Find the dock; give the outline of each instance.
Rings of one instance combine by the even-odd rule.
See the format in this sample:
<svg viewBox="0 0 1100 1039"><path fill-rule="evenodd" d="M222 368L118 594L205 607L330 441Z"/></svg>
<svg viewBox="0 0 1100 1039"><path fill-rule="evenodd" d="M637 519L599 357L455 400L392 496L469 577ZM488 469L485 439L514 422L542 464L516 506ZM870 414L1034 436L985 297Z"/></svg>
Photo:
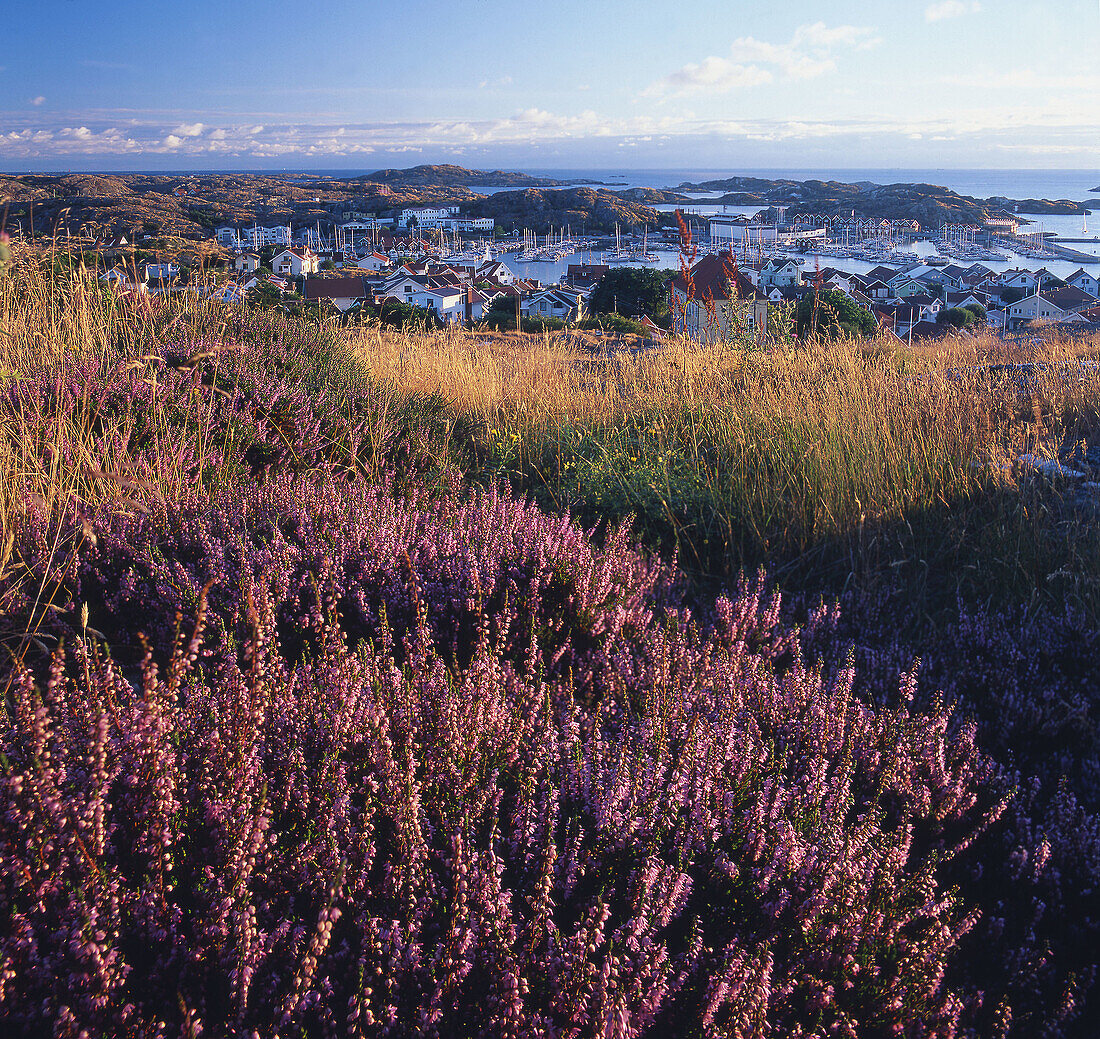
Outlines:
<svg viewBox="0 0 1100 1039"><path fill-rule="evenodd" d="M1061 244L1061 242L1048 239L1043 243L1046 248L1056 253L1059 257L1079 263L1100 264L1100 255L1082 252ZM1090 241L1089 239L1078 239L1077 242Z"/></svg>

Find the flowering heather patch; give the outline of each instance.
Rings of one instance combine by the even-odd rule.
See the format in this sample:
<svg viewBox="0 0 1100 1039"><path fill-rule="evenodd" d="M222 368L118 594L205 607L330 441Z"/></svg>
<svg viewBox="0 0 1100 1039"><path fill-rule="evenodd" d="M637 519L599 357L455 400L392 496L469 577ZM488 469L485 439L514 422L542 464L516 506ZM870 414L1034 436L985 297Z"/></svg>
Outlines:
<svg viewBox="0 0 1100 1039"><path fill-rule="evenodd" d="M676 571L629 549L623 528L597 552L581 528L566 517L553 517L494 492L475 493L467 500L454 496L397 498L385 488L339 480L304 482L284 477L250 491L232 488L210 498L191 496L173 504L157 500L138 513L114 513L99 523L74 527L67 541L79 545L73 552L53 552L49 523L26 524L15 546L15 557L29 561L35 579L21 581L0 598L6 615L45 638L79 632L78 614L88 603L92 622L117 652L138 649L137 631L164 648L171 646L181 615L192 615L206 587L210 623L229 646L240 644L248 606L240 591L252 581L265 580L277 605L274 619L283 649L292 659L315 647L319 631L334 612L351 641L388 635L399 645L420 619L441 654L460 667L469 662L483 626L489 626L499 651L518 661L537 643L540 666L551 676L569 676L575 691L589 698L629 675L628 648L654 624L655 610L669 599ZM51 604L42 624L33 610L43 587Z"/></svg>
<svg viewBox="0 0 1100 1039"><path fill-rule="evenodd" d="M984 915L963 944L963 956L978 987L1003 989L1014 1011L1015 1034L1061 1034L1054 1025L1062 1007L1081 1014L1081 1035L1091 1035L1087 1023L1097 1014L1094 1003L1084 1009L1085 999L1096 980L1100 936L1100 790L1097 773L1100 750L1096 698L1100 683L1100 634L1068 607L1061 616L1019 610L1005 615L960 607L958 621L942 626L940 641L926 648L914 681L918 703L953 703L961 716L976 721L980 747L998 762L1003 781L1016 789L1001 822L976 841L970 862L959 861L953 876L963 892L984 905ZM897 607L886 593L875 598L846 596L841 609L813 610L801 634L804 654L822 660L827 674L856 666L856 694L868 702L890 702L899 669L912 667L915 652L892 633Z"/></svg>
<svg viewBox="0 0 1100 1039"><path fill-rule="evenodd" d="M22 563L57 594L40 630L69 639L43 667L19 672L11 688L0 827L3 872L0 1013L20 1033L149 1035L159 1034L718 1035L952 1035L1002 1016L1000 988L983 995L960 952L982 914L952 886L960 873L982 869L974 851L1003 827L994 767L974 747L974 726L910 706L916 679L902 675L897 706L872 707L853 694L853 670L815 671L761 581L745 584L701 627L676 600L673 569L639 555L620 534L598 550L577 526L497 495L417 501L360 484L285 480L74 526L68 554L51 565L43 520L22 533ZM27 580L4 589L6 612L29 610ZM179 611L200 621L164 654ZM1034 860L1016 869L1025 882L1044 871ZM141 630L153 648L135 657Z"/></svg>

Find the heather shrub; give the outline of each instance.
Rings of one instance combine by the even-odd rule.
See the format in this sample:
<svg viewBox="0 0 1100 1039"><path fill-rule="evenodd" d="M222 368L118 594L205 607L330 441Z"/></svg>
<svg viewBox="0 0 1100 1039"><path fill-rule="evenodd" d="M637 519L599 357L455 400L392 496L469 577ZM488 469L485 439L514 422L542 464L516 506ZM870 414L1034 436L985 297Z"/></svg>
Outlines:
<svg viewBox="0 0 1100 1039"><path fill-rule="evenodd" d="M43 671L20 670L10 689L10 715L2 735L0 1013L17 1034L206 1034L667 1035L952 1035L980 1009L981 996L964 981L945 982L958 946L978 915L940 881L944 870L1001 811L970 727L953 728L949 712L913 712L909 678L895 707L870 708L853 695L851 672L828 678L807 666L760 582L718 602L710 635L680 609L611 644L605 696L585 707L569 674L553 676L536 641L509 641L529 626L525 604L511 597L480 619L468 660L454 660L441 619L467 591L459 537L449 545L458 562L418 587L415 618L400 637L382 620L377 635L351 646L340 622L338 567L319 571L309 653L287 655L279 628L286 580L279 553L199 592L194 625L161 664L150 650L137 666L113 658L91 609ZM420 521L409 505L401 523L434 522L479 539L485 584L508 554L491 559L503 510L517 513L510 537L553 558L562 538L592 573L578 578L604 628L650 590L656 569L619 544L607 561L571 532L501 499L481 499L478 526L441 504ZM184 570L167 568L142 600L152 619L167 612ZM92 525L97 550L72 569L92 573L122 541ZM330 538L358 541L365 526L329 515ZM595 594L619 574L623 600ZM379 513L380 536L401 522ZM408 553L413 577L425 550Z"/></svg>
<svg viewBox="0 0 1100 1039"><path fill-rule="evenodd" d="M978 988L1003 995L987 1003L981 1035L1010 1020L1016 1034L1061 1034L1068 1021L1079 1020L1079 1035L1089 1035L1087 1022L1095 1013L1094 995L1088 1000L1096 977L1100 936L1100 834L1096 694L1100 681L1096 630L1069 606L1059 615L1020 609L1006 614L960 606L956 620L941 626L938 640L926 644L913 678L918 704L950 704L958 716L976 723L979 745L997 761L1002 784L1014 791L1001 822L975 841L970 861L958 860L952 875L965 897L983 905L983 916L963 943L960 959ZM802 650L834 675L856 664L856 694L870 703L890 701L899 669L912 666L916 652L891 623L898 606L885 592L874 597L846 595L840 608L814 609L795 603L783 621L809 616L801 632Z"/></svg>
<svg viewBox="0 0 1100 1039"><path fill-rule="evenodd" d="M1100 932L1095 629L1088 612L1034 608L1071 585L1090 604L1089 529L1051 524L1052 494L1003 486L970 465L975 454L1014 448L1010 401L968 411L972 383L914 380L888 356L867 367L850 350L784 358L673 349L660 363L622 358L575 365L543 339L492 365L461 335L401 340L395 369L441 366L454 399L389 387L325 326L251 311L94 297L75 279L49 289L20 267L0 299L1 344L0 719L0 1033L17 1035L466 1036L1090 1036ZM965 557L1005 601L1044 585L1027 609L964 606L934 618L935 639L915 640L906 616L934 598L907 584L899 596L867 594L868 575L940 572ZM1087 432L1096 412L1087 377L1038 386L1022 434ZM836 575L856 589L832 606L806 596L785 605L764 578L735 578L740 567L789 547L783 581L817 591ZM686 569L734 588L717 599L684 579ZM496 488L501 476L536 493L547 512ZM653 558L632 539L682 547L685 560ZM988 561L1019 542L1011 575ZM973 527L993 548L974 556ZM488 489L462 488L460 468Z"/></svg>
<svg viewBox="0 0 1100 1039"><path fill-rule="evenodd" d="M19 372L0 388L0 428L8 434L10 480L3 487L10 496L4 517L38 498L55 510L79 501L175 499L189 491L270 477L274 473L332 472L402 481L453 483L457 475L452 460L469 424L448 419L438 400L400 397L373 384L358 360L309 326L268 323L249 341L183 339L135 357L111 354L65 356L56 367Z"/></svg>
<svg viewBox="0 0 1100 1039"><path fill-rule="evenodd" d="M16 927L3 947L15 986L5 998L12 1014L119 1030L128 1003L135 1035L158 1015L192 1013L210 1029L305 1030L386 1023L392 1034L504 1029L507 1005L520 1035L572 1028L582 1036L621 1026L619 1034L912 1034L945 1035L958 1026L998 1035L999 1025L1068 1027L1086 1005L1096 928L1085 884L1098 859L1097 824L1063 791L1055 803L1033 784L1011 797L1014 778L975 749L976 723L936 703L918 711L919 675L898 667L902 650L855 646L843 610L816 608L798 628L760 578L697 618L683 604L673 568L632 549L623 530L598 548L577 525L501 495L397 495L383 485L283 478L137 511L82 517L59 538L45 515L23 527L15 550L22 578L6 582L0 605L54 651L53 665L26 642L3 751L10 763L4 856L24 856L19 834L46 827L29 845L72 857L17 862L53 894L39 906L19 884L6 890ZM55 977L85 977L87 962L31 957L64 918L84 936L101 913L98 875L117 878L108 943L118 974L80 982L96 995L77 1007ZM118 838L100 842L94 870L57 827L79 826L93 802ZM162 742L149 761L172 760L169 805L158 768L123 767L153 730ZM176 894L150 910L150 886L170 841ZM455 889L458 847L484 890L475 900ZM68 810L45 817L25 784L42 782ZM36 724L65 749L26 750ZM85 764L100 753L116 762L101 775ZM74 762L46 779L35 771L53 761ZM196 613L204 631L186 640Z"/></svg>
<svg viewBox="0 0 1100 1039"><path fill-rule="evenodd" d="M263 577L277 603L274 621L284 651L293 659L313 648L327 614L334 613L351 642L388 633L399 647L418 623L431 635L433 646L453 664L467 665L483 624L496 633L498 649L516 662L536 646L540 669L553 676L568 675L576 692L588 698L601 694L617 672L629 666L625 654L670 600L676 571L628 547L625 527L596 549L579 526L567 517L546 515L497 491L458 495L395 497L391 488L340 480L299 481L286 476L250 489L237 486L208 497L186 496L175 502L153 501L145 508L72 523L59 537L47 517L23 526L13 554L31 578L12 585L0 600L16 631L34 631L38 639L63 638L81 630L81 609L117 652L140 653L139 632L155 646L170 647L180 620L194 611L205 588L210 624L229 645L239 645L247 611L239 590ZM58 541L73 550L56 552Z"/></svg>

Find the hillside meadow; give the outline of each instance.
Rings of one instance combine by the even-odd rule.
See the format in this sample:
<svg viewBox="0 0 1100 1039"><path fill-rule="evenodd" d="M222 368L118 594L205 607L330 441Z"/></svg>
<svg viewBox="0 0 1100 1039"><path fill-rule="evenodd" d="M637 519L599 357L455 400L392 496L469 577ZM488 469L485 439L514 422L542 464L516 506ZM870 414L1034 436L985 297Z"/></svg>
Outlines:
<svg viewBox="0 0 1100 1039"><path fill-rule="evenodd" d="M340 327L196 301L127 300L27 255L0 273L0 1021L11 1036L248 1036L1088 1036L1096 1015L1100 809L1097 516L1086 480L1043 476L1021 454L1089 469L1100 444L1099 342L1042 336L1015 344L964 338L914 349L886 342L669 343L650 349L597 350L567 337Z"/></svg>

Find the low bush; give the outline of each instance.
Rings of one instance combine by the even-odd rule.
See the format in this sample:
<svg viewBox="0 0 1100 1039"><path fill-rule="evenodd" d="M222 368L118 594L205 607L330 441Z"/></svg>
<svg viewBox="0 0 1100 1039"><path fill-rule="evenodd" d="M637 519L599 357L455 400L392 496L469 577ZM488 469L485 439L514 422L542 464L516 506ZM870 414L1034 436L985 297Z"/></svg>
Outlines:
<svg viewBox="0 0 1100 1039"><path fill-rule="evenodd" d="M1011 1005L1021 1021L1036 1009L1011 971L983 992L963 951L982 907L955 890L955 876L982 870L973 850L998 827L1007 789L949 709L913 707L914 678L903 675L893 703L873 707L854 694L852 669L820 671L803 658L802 638L828 639L835 614L815 610L802 637L761 582L745 584L702 625L671 596L670 571L641 557L620 538L595 551L577 526L497 497L402 503L366 486L280 482L137 517L87 518L62 534L63 560L49 551L49 524L27 528L16 555L33 580L4 588L5 613L20 614L36 586L58 589L37 637L63 639L49 662L25 658L11 688L11 720L0 738L6 765L0 797L2 1012L15 1029L122 1035L186 1032L466 1034L470 1031L640 1035L891 1034L920 1022L923 1035L947 1036ZM1037 940L1011 934L1019 944L985 950L1002 963L1033 962ZM1004 889L1022 902L1046 862L1035 861Z"/></svg>

